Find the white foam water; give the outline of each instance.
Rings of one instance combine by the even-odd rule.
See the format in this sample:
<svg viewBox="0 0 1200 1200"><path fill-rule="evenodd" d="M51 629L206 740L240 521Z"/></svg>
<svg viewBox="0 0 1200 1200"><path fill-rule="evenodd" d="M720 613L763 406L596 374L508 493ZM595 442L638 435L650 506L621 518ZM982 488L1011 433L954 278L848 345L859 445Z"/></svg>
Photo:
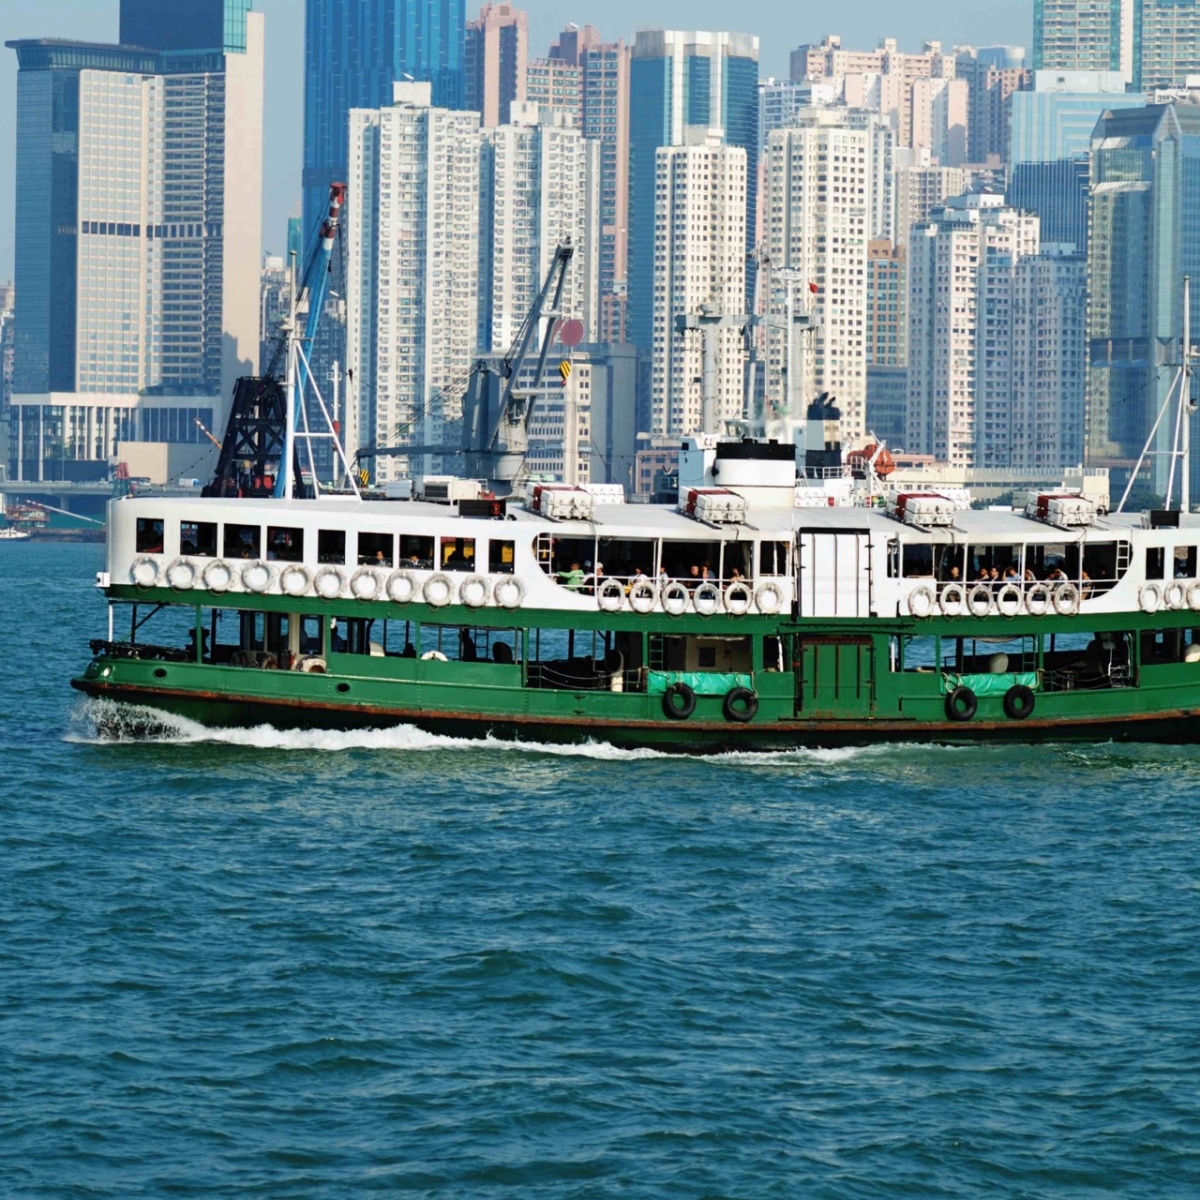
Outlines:
<svg viewBox="0 0 1200 1200"><path fill-rule="evenodd" d="M628 749L595 740L573 743L501 740L492 736L476 739L435 734L404 723L386 728L342 731L315 729L279 730L269 724L243 728L206 726L192 720L147 706L120 705L104 700L84 700L77 709L67 741L85 744L114 745L155 744L174 745L213 744L272 751L331 753L358 750L413 753L454 750L476 753L483 751L514 752L606 761L675 760L680 754L650 748ZM834 765L884 752L895 747L874 746L832 749L802 748L774 752L734 751L702 757L713 764L778 766L787 764Z"/></svg>

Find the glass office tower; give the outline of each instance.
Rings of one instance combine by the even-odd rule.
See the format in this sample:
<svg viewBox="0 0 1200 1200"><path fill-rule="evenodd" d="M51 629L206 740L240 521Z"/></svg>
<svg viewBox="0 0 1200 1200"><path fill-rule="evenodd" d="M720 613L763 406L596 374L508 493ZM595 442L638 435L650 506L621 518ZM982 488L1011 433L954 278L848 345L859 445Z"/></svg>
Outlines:
<svg viewBox="0 0 1200 1200"><path fill-rule="evenodd" d="M228 53L244 53L247 48L247 13L252 9L252 0L187 0L186 4L174 0L120 0L120 44L166 51L220 49Z"/></svg>
<svg viewBox="0 0 1200 1200"><path fill-rule="evenodd" d="M630 65L629 170L629 340L645 351L652 349L654 280L656 152L659 147L684 144L687 127L722 129L724 142L747 150L747 252L753 249L756 232L758 141L758 37L738 33L653 30L637 32ZM747 304L752 300L754 281L747 270Z"/></svg>
<svg viewBox="0 0 1200 1200"><path fill-rule="evenodd" d="M1094 129L1091 153L1091 234L1089 242L1088 407L1086 451L1089 463L1111 468L1115 496L1127 481L1172 384L1180 358L1182 277L1200 282L1200 112L1200 106L1153 105L1104 113ZM1172 448L1175 420L1163 419L1154 448L1160 455L1149 459L1140 481L1161 497L1165 494L1169 460L1160 454ZM1192 339L1200 341L1200 297L1192 305Z"/></svg>
<svg viewBox="0 0 1200 1200"><path fill-rule="evenodd" d="M329 183L346 179L348 164L349 111L353 108L377 109L392 102L392 84L403 79L432 82L435 107L462 108L464 85L465 0L307 0L306 12L304 174L304 223L307 236L325 209Z"/></svg>

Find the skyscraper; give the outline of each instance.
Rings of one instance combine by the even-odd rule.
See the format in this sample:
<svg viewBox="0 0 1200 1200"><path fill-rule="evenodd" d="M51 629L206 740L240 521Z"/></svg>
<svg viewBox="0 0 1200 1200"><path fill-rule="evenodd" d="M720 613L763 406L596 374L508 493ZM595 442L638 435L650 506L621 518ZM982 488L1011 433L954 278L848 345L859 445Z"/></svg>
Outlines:
<svg viewBox="0 0 1200 1200"><path fill-rule="evenodd" d="M746 150L747 164L745 251L752 250L757 196L758 38L740 33L645 30L637 32L630 67L629 200L629 338L643 351L653 347L654 325L657 152L660 147L684 145L689 127L720 130L725 143Z"/></svg>
<svg viewBox="0 0 1200 1200"><path fill-rule="evenodd" d="M693 126L686 145L661 147L656 152L658 206L656 210L652 380L650 433L661 435L682 435L699 431L718 432L724 420L743 418L744 396L742 337L737 327L679 334L675 328L675 318L709 304L718 312L735 316L745 302L746 151L723 143L718 131L708 135ZM717 429L706 429L702 421L703 338L715 339Z"/></svg>
<svg viewBox="0 0 1200 1200"><path fill-rule="evenodd" d="M38 478L47 470L80 478L103 475L118 440L193 441L199 436L192 418L203 410L208 426L222 424L221 410L237 376L257 371L259 346L258 277L261 235L263 20L244 5L214 3L193 7L196 37L224 39L170 50L48 41L9 42L19 57L17 179L23 214L16 246L16 283L24 299L16 326L14 401L17 413L18 472ZM131 5L121 18L145 42L163 42L143 5Z"/></svg>
<svg viewBox="0 0 1200 1200"><path fill-rule="evenodd" d="M304 230L312 231L326 210L329 184L346 179L349 115L351 108L377 108L391 103L393 82L404 79L431 82L435 106L459 108L464 100L463 51L466 0L307 0L305 34L304 189Z"/></svg>
<svg viewBox="0 0 1200 1200"><path fill-rule="evenodd" d="M1182 278L1200 279L1200 227L1194 217L1200 210L1200 106L1167 104L1109 111L1100 116L1093 135L1091 153L1091 235L1089 240L1088 375L1087 457L1091 465L1110 467L1115 488L1124 487L1172 384L1180 355ZM1155 494L1164 495L1169 459L1159 456L1147 460L1142 480ZM1153 451L1169 451L1174 433L1174 422L1163 421ZM1200 337L1200 304L1192 303L1192 338Z"/></svg>
<svg viewBox="0 0 1200 1200"><path fill-rule="evenodd" d="M356 377L354 402L347 404L345 442L351 448L400 440L440 443L445 422L459 418L463 379L476 352L480 279L480 179L481 137L478 113L432 107L430 83L395 83L393 105L351 112L349 191L359 201L348 206L347 233L347 364ZM400 460L381 458L376 465L380 481L397 476Z"/></svg>
<svg viewBox="0 0 1200 1200"><path fill-rule="evenodd" d="M119 34L120 44L163 51L184 51L199 48L221 48L228 53L246 52L247 47L247 15L252 7L252 0L189 0L188 4L167 3L162 0L121 0Z"/></svg>
<svg viewBox="0 0 1200 1200"><path fill-rule="evenodd" d="M1135 79L1135 9L1138 0L1034 0L1033 69L1057 70L1121 71L1127 81Z"/></svg>
<svg viewBox="0 0 1200 1200"><path fill-rule="evenodd" d="M1182 87L1189 75L1200 75L1200 0L1140 0L1137 9L1137 44L1138 50L1134 83L1139 89Z"/></svg>
<svg viewBox="0 0 1200 1200"><path fill-rule="evenodd" d="M509 123L512 103L526 100L526 76L528 56L528 18L525 12L507 3L484 3L478 18L467 23L464 55L465 73L464 103L467 109L481 113L483 126L489 128Z"/></svg>

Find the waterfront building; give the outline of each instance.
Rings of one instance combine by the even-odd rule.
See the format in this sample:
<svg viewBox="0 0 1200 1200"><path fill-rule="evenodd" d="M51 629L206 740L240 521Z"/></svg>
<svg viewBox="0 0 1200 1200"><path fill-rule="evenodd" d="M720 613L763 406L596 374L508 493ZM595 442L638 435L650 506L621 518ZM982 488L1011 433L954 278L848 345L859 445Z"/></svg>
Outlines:
<svg viewBox="0 0 1200 1200"><path fill-rule="evenodd" d="M832 393L841 411L843 443L852 444L866 431L866 394L867 250L872 188L873 141L870 128L843 108L812 108L800 114L793 126L770 132L767 145L767 248L774 268L793 271L798 301L807 305L815 331L803 341L806 394ZM783 404L784 336L773 331L768 338L767 397ZM780 315L787 310L777 295L771 305Z"/></svg>
<svg viewBox="0 0 1200 1200"><path fill-rule="evenodd" d="M1008 158L1010 177L1008 200L1016 207L1037 212L1041 218L1042 241L1074 244L1082 250L1087 244L1088 190L1091 136L1097 120L1106 110L1144 105L1144 95L1126 92L1124 77L1117 71L1062 71L1040 70L1033 73L1032 87L1011 97L1011 134Z"/></svg>
<svg viewBox="0 0 1200 1200"><path fill-rule="evenodd" d="M400 441L442 444L445 424L460 418L463 383L476 352L480 262L480 167L482 138L478 113L452 111L431 105L431 83L395 83L393 105L350 113L350 194L360 199L348 209L346 245L349 266L347 286L347 363L357 382L346 412L345 442L349 448ZM403 475L404 459L382 458L376 464L377 478L383 482ZM441 456L425 456L425 470L442 470Z"/></svg>
<svg viewBox="0 0 1200 1200"><path fill-rule="evenodd" d="M596 342L599 323L599 143L585 139L565 114L528 102L513 104L511 123L485 132L480 180L481 192L479 350L505 354L516 339L534 303L560 243L570 240L574 247L560 310L564 319L581 320L586 342Z"/></svg>
<svg viewBox="0 0 1200 1200"><path fill-rule="evenodd" d="M140 47L29 40L8 43L18 54L16 187L23 201L14 262L22 309L16 319L13 392L17 413L13 473L19 478L103 478L121 440L196 441L195 416L204 413L208 427L219 426L235 379L258 370L262 168L263 17L232 0L195 4L182 32L219 40L181 48L180 31L144 4L123 4L122 28Z"/></svg>
<svg viewBox="0 0 1200 1200"><path fill-rule="evenodd" d="M1124 487L1170 389L1180 357L1182 278L1200 279L1200 230L1193 216L1200 210L1200 105L1166 104L1105 112L1096 124L1091 145L1091 236L1089 240L1088 373L1087 462L1111 468L1115 489ZM1153 449L1161 454L1144 466L1142 480L1155 494L1165 494L1169 460L1161 455L1173 445L1174 423L1164 419ZM1199 304L1193 302L1193 340L1200 335Z"/></svg>
<svg viewBox="0 0 1200 1200"><path fill-rule="evenodd" d="M744 416L744 359L741 329L725 328L680 333L675 329L675 318L707 306L716 313L734 315L744 311L747 156L744 148L725 145L719 131L689 129L685 145L660 147L656 153L656 221L650 433L661 436L683 435L703 430L701 386L705 337L714 340L717 375L715 417L718 429L728 420Z"/></svg>
<svg viewBox="0 0 1200 1200"><path fill-rule="evenodd" d="M480 113L485 129L509 123L512 103L526 100L526 75L528 55L528 15L508 3L484 3L478 18L467 23L464 54L465 108Z"/></svg>
<svg viewBox="0 0 1200 1200"><path fill-rule="evenodd" d="M650 352L654 343L656 279L655 249L659 217L656 193L659 148L684 145L689 127L720 130L724 143L744 149L747 167L743 254L750 254L754 245L754 218L757 204L758 38L741 33L667 30L639 30L630 61L629 146L628 336L642 351ZM748 290L736 307L743 312L752 295L752 282L744 271Z"/></svg>
<svg viewBox="0 0 1200 1200"><path fill-rule="evenodd" d="M975 194L951 199L914 227L908 248L908 406L905 448L960 467L1058 470L1078 462L1084 397L1085 260L1071 248L1041 247L1037 216L1006 206L1004 196Z"/></svg>

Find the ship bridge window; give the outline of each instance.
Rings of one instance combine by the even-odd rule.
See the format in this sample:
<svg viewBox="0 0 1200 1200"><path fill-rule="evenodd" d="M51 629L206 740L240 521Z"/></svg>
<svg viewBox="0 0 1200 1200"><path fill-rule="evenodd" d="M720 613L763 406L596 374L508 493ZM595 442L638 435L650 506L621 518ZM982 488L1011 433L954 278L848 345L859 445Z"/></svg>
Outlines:
<svg viewBox="0 0 1200 1200"><path fill-rule="evenodd" d="M400 558L401 564L411 569L433 570L434 550L434 538L430 536L407 535L400 534Z"/></svg>
<svg viewBox="0 0 1200 1200"><path fill-rule="evenodd" d="M513 574L515 567L515 542L505 540L489 539L488 568L490 574Z"/></svg>
<svg viewBox="0 0 1200 1200"><path fill-rule="evenodd" d="M721 554L722 546L720 542L682 541L663 541L661 552L661 571L671 578L683 581L692 587L704 579L718 580L721 572Z"/></svg>
<svg viewBox="0 0 1200 1200"><path fill-rule="evenodd" d="M371 565L391 568L394 564L394 539L391 534L373 533L358 533L358 565Z"/></svg>
<svg viewBox="0 0 1200 1200"><path fill-rule="evenodd" d="M257 526L230 524L225 524L224 529L224 558L256 559L260 556L261 528Z"/></svg>
<svg viewBox="0 0 1200 1200"><path fill-rule="evenodd" d="M322 564L337 565L345 565L346 533L340 530L319 530L318 535L318 562Z"/></svg>
<svg viewBox="0 0 1200 1200"><path fill-rule="evenodd" d="M905 578L924 578L933 576L934 547L930 544L904 543L902 547L902 573Z"/></svg>
<svg viewBox="0 0 1200 1200"><path fill-rule="evenodd" d="M218 528L216 523L202 522L180 522L180 554L201 557L216 557L218 538L217 534Z"/></svg>
<svg viewBox="0 0 1200 1200"><path fill-rule="evenodd" d="M440 568L446 571L471 572L476 571L475 538L442 537L440 541Z"/></svg>
<svg viewBox="0 0 1200 1200"><path fill-rule="evenodd" d="M759 574L763 576L788 576L789 544L784 541L764 541L760 543L759 558Z"/></svg>
<svg viewBox="0 0 1200 1200"><path fill-rule="evenodd" d="M1197 577L1197 546L1177 546L1174 552L1173 572L1176 579L1193 579Z"/></svg>
<svg viewBox="0 0 1200 1200"><path fill-rule="evenodd" d="M160 554L164 552L164 521L159 519L138 518L136 524L136 549L138 553L153 554Z"/></svg>
<svg viewBox="0 0 1200 1200"><path fill-rule="evenodd" d="M304 555L304 531L300 528L268 527L267 540L268 559L273 561L290 562L302 562Z"/></svg>
<svg viewBox="0 0 1200 1200"><path fill-rule="evenodd" d="M1147 547L1145 554L1145 577L1149 580L1163 580L1165 572L1165 549L1161 547Z"/></svg>

